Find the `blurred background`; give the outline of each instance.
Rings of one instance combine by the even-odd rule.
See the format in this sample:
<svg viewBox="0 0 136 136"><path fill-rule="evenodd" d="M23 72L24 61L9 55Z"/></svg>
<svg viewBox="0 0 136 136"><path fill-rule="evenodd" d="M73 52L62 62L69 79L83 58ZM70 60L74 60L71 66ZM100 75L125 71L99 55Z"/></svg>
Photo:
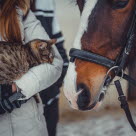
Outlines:
<svg viewBox="0 0 136 136"><path fill-rule="evenodd" d="M63 94L63 91L61 91L60 104L60 121L58 127L58 136L136 136L129 124L126 118L125 114L120 108L120 103L119 105L117 94L115 89L114 86L111 86L104 101L102 108L97 111L81 112L73 110L68 104ZM56 0L57 8L57 13L59 20L59 22L65 38L65 47L68 53L72 45L77 32L78 27L80 20L80 14L78 10L78 8L72 0ZM136 102L134 102L129 104L135 121L136 123ZM127 82L123 81L122 82L124 90L127 90Z"/></svg>

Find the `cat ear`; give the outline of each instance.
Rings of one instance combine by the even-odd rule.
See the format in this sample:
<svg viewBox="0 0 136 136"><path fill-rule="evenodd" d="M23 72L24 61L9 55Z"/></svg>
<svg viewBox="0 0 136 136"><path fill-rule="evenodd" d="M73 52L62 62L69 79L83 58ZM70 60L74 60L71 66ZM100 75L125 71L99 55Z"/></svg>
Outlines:
<svg viewBox="0 0 136 136"><path fill-rule="evenodd" d="M52 45L56 43L57 41L57 39L52 39L47 42L51 45Z"/></svg>

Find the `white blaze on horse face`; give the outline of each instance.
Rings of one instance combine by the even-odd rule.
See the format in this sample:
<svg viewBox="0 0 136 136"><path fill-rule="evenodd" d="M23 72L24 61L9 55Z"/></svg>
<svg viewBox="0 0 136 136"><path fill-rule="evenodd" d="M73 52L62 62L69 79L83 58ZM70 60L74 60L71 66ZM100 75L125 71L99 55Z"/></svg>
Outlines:
<svg viewBox="0 0 136 136"><path fill-rule="evenodd" d="M64 82L64 93L67 99L71 102L71 106L76 109L78 109L77 102L77 100L79 93L78 94L76 88L77 84L76 86L77 73L75 69L76 68L75 63L70 63L69 66ZM82 13L81 17L80 26L76 37L74 43L74 48L81 49L81 39L85 31L87 30L88 26L88 19L92 12L92 11L97 3L99 1L97 0L86 0L86 1L83 12Z"/></svg>
<svg viewBox="0 0 136 136"><path fill-rule="evenodd" d="M81 49L82 45L81 44L81 39L85 31L87 31L88 26L89 16L90 16L98 1L99 0L86 0L86 2L81 16L79 29L76 37L74 43L74 48Z"/></svg>
<svg viewBox="0 0 136 136"><path fill-rule="evenodd" d="M77 104L76 103L77 99L76 84L76 80L77 74L75 70L75 63L70 63L68 69L67 74L64 81L64 93L66 97L68 100L69 101L70 101L72 107L76 109L77 109Z"/></svg>

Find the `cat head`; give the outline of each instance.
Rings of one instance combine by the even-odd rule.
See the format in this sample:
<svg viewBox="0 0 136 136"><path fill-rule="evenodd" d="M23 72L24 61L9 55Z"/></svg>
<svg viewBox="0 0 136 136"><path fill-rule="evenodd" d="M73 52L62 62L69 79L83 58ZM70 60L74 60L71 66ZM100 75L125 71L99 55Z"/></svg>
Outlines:
<svg viewBox="0 0 136 136"><path fill-rule="evenodd" d="M32 52L34 56L37 60L39 63L46 63L44 62L48 63L52 63L53 62L54 54L54 53L51 46L56 43L56 39L46 40L48 41L42 40L37 39L35 40L34 40L30 42L29 41L29 46L31 50L31 52Z"/></svg>

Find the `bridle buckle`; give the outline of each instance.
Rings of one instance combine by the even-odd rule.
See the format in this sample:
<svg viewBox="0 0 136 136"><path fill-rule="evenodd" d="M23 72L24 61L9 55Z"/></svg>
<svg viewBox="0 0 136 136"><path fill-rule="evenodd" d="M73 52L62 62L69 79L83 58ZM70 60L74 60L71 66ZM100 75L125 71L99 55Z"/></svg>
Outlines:
<svg viewBox="0 0 136 136"><path fill-rule="evenodd" d="M129 55L130 54L129 51L128 52L126 48L125 47L125 51L124 51L126 55Z"/></svg>
<svg viewBox="0 0 136 136"><path fill-rule="evenodd" d="M122 95L118 97L118 100L121 101L126 101L126 96L124 95Z"/></svg>
<svg viewBox="0 0 136 136"><path fill-rule="evenodd" d="M70 60L70 62L74 63L72 62L74 62L76 58L75 57L71 57Z"/></svg>

